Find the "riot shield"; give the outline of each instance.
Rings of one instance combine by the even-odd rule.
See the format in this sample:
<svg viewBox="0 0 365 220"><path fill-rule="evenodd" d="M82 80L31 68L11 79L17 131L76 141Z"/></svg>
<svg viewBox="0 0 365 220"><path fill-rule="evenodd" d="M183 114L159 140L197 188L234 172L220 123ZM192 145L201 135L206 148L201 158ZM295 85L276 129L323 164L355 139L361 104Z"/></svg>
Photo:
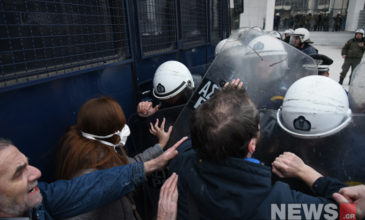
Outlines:
<svg viewBox="0 0 365 220"><path fill-rule="evenodd" d="M365 69L365 62L360 63L355 69L352 74L351 80L351 84L349 88L349 95L350 109L351 107L353 113L365 113L365 94L364 96L365 89L365 73L364 75Z"/></svg>
<svg viewBox="0 0 365 220"><path fill-rule="evenodd" d="M158 118L161 124L163 118L166 118L165 129L167 130L169 126L173 125L182 109L183 109L184 105L177 106L166 108L158 110L155 114L149 117L141 117L135 114L129 117L128 122L131 132L131 134L127 143L126 148L129 156L133 156L146 150L147 148L152 146L158 142L157 137L149 133L150 123L154 124Z"/></svg>
<svg viewBox="0 0 365 220"><path fill-rule="evenodd" d="M286 151L293 152L303 159L303 161L324 175L337 178L342 181L350 185L365 183L365 162L363 158L365 157L365 91L365 75L361 73L365 70L365 63L361 63L354 71L348 95L350 107L352 111L352 122L339 132L319 139L303 139L292 136L278 126L277 119L277 111L273 110L264 110L260 111L261 139L256 149L254 156L264 162L265 164L270 165L278 155ZM296 187L301 184L296 183Z"/></svg>
<svg viewBox="0 0 365 220"><path fill-rule="evenodd" d="M254 156L266 164L270 166L274 159L282 153L286 151L293 152L303 159L303 161L324 175L337 178L345 183L352 184L361 183L365 182L365 150L365 138L364 134L365 128L365 114L354 114L352 117L352 122L345 128L336 134L326 137L318 139L303 139L292 136L280 128L276 122L276 110L264 110L260 112L261 138L255 152Z"/></svg>
<svg viewBox="0 0 365 220"><path fill-rule="evenodd" d="M159 119L160 123L165 116L166 120L165 125L165 130L167 130L169 126L174 124L175 121L182 109L183 109L184 105L177 106L161 109L151 116L146 118L140 117L136 114L132 115L128 120L128 124L131 130L131 134L127 143L126 148L129 156L133 156L144 151L158 142L157 137L149 133L150 123L155 123L156 119ZM134 193L134 198L137 205L138 212L143 219L154 219L156 215L160 188L166 178L166 171L157 171L148 176L147 183L136 189Z"/></svg>
<svg viewBox="0 0 365 220"><path fill-rule="evenodd" d="M233 46L232 46L218 54L207 71L200 85L192 96L174 124L174 130L170 139L168 146L170 146L183 136L189 135L189 121L191 112L195 109L202 103L210 98L214 93L218 89L226 83L237 78L244 82L244 86L252 100L259 109L279 109L286 91L293 82L302 77L309 75L317 74L317 66L313 59L295 48L282 41L252 29L247 29L232 35L229 41ZM236 40L238 43L231 43Z"/></svg>

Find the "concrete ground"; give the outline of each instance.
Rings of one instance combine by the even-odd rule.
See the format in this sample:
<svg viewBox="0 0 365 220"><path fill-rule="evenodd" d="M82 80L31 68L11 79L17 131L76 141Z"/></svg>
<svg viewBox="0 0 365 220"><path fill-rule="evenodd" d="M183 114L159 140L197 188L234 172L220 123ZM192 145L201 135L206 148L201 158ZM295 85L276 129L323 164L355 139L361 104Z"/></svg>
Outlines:
<svg viewBox="0 0 365 220"><path fill-rule="evenodd" d="M320 54L324 54L334 60L333 64L330 67L330 78L331 78L338 82L339 80L340 73L342 70L342 65L344 61L341 55L341 50L346 41L354 37L354 32L310 32L310 39L314 42L313 46L318 49ZM348 91L348 82L350 74L349 70L342 86Z"/></svg>

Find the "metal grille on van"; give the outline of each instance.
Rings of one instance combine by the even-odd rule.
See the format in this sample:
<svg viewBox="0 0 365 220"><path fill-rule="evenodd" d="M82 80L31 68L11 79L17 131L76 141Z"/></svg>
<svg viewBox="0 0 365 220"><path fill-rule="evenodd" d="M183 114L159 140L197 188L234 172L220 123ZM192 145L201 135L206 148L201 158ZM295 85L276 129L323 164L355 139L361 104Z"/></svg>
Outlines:
<svg viewBox="0 0 365 220"><path fill-rule="evenodd" d="M123 60L130 57L127 16L125 5L125 1L95 0L51 1L42 0L24 1L15 0L11 1L5 0L0 0L0 88L12 85L69 73Z"/></svg>
<svg viewBox="0 0 365 220"><path fill-rule="evenodd" d="M188 45L190 46L203 45L207 42L207 0L198 0L194 1L186 0L180 0L181 14L182 25L183 39L183 43L184 47Z"/></svg>
<svg viewBox="0 0 365 220"><path fill-rule="evenodd" d="M142 55L150 55L154 54L161 53L173 50L177 48L177 34L176 11L176 0L139 0L138 3L138 9L139 31L140 32Z"/></svg>

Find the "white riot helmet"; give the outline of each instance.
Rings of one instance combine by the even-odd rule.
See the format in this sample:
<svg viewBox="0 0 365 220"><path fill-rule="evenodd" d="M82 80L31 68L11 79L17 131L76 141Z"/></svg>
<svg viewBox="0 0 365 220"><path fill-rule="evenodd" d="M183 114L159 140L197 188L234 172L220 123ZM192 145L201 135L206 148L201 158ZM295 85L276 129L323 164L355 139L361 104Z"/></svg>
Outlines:
<svg viewBox="0 0 365 220"><path fill-rule="evenodd" d="M280 33L276 31L271 31L269 34L269 35L274 37L280 40L282 39L282 37Z"/></svg>
<svg viewBox="0 0 365 220"><path fill-rule="evenodd" d="M252 27L249 29L254 30L257 32L262 33L264 32L263 29L257 26Z"/></svg>
<svg viewBox="0 0 365 220"><path fill-rule="evenodd" d="M270 78L270 81L280 78L284 74L288 67L288 56L284 46L285 42L274 38L268 35L263 35L252 39L248 45L249 50L246 55L250 57L255 57L259 59L259 61L256 66L257 76L260 78Z"/></svg>
<svg viewBox="0 0 365 220"><path fill-rule="evenodd" d="M297 28L299 29L295 29L294 34L293 32L292 36L296 36L299 37L302 43L306 42L307 43L312 43L312 41L310 39L310 35L309 31L305 28Z"/></svg>
<svg viewBox="0 0 365 220"><path fill-rule="evenodd" d="M287 52L286 52L282 42L274 38L269 35L263 35L253 39L248 45L248 47L256 51L255 52L255 53L259 53L261 55L287 55Z"/></svg>
<svg viewBox="0 0 365 220"><path fill-rule="evenodd" d="M290 35L294 33L294 30L292 29L288 29L284 31L284 34Z"/></svg>
<svg viewBox="0 0 365 220"><path fill-rule="evenodd" d="M360 28L356 30L355 33L355 34L360 33L364 36L364 29Z"/></svg>
<svg viewBox="0 0 365 220"><path fill-rule="evenodd" d="M167 61L160 65L157 69L154 76L153 83L153 94L157 99L162 100L166 100L171 98L175 96L181 92L186 88L194 88L194 82L191 74L187 67L183 64L177 61Z"/></svg>
<svg viewBox="0 0 365 220"><path fill-rule="evenodd" d="M216 45L215 52L215 56L216 56L226 50L230 48L238 46L242 46L242 44L239 40L235 39L233 39L227 38L222 40Z"/></svg>
<svg viewBox="0 0 365 220"><path fill-rule="evenodd" d="M253 39L253 40L249 42L248 47L256 52L255 53L255 54L259 54L261 56L272 56L270 55L279 56L287 56L287 53L283 45L282 41L280 41L268 35L263 35Z"/></svg>
<svg viewBox="0 0 365 220"><path fill-rule="evenodd" d="M301 138L309 139L326 137L336 133L347 126L351 121L351 112L347 95L342 86L333 80L327 77L315 75L311 75L300 79L293 83L286 93L283 104L277 113L277 120L280 127L291 135Z"/></svg>

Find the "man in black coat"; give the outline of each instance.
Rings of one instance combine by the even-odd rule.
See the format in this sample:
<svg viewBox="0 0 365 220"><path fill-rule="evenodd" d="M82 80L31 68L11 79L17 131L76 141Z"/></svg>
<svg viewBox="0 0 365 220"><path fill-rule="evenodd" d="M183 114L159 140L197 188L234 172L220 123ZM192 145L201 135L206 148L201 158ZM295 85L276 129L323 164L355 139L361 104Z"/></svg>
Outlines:
<svg viewBox="0 0 365 220"><path fill-rule="evenodd" d="M229 86L217 92L209 100L205 102L193 113L190 126L191 142L185 142L180 148L178 157L170 163L170 170L178 173L179 177L178 187L179 191L178 214L178 219L274 219L279 208L289 206L294 203L305 206L328 207L318 218L328 215L336 218L338 214L336 205L331 198L332 194L339 191L344 185L337 180L325 177L307 165L295 154L287 152L276 158L272 165L272 170L252 157L259 139L259 113L245 91ZM271 171L282 177L297 177L304 181L314 192L318 197L312 196L299 192L290 189L289 185L279 181L272 185L271 178ZM304 210L300 210L297 217L304 219L308 218ZM284 219L290 218L288 214Z"/></svg>

